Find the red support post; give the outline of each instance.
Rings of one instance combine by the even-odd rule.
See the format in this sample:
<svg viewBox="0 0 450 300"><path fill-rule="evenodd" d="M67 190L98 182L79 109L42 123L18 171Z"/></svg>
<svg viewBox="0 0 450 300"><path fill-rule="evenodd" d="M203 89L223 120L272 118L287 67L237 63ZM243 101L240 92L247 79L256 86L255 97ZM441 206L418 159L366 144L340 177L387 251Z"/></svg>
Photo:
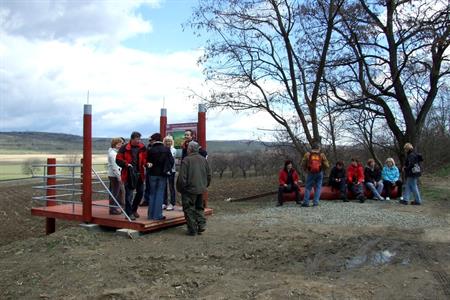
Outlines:
<svg viewBox="0 0 450 300"><path fill-rule="evenodd" d="M83 131L83 172L82 176L83 198L83 222L90 223L92 219L92 105L88 104L84 104Z"/></svg>
<svg viewBox="0 0 450 300"><path fill-rule="evenodd" d="M166 136L167 132L167 109L163 108L161 109L160 120L160 133L163 138Z"/></svg>
<svg viewBox="0 0 450 300"><path fill-rule="evenodd" d="M47 200L49 199L55 199L56 193L55 187L56 183L56 159L54 158L47 158L47 175L46 186L47 184L46 195L47 201L46 202L46 206L54 206L56 205L56 201ZM55 218L46 218L46 234L48 235L55 232L56 225ZM53 186L51 187L49 189L49 186Z"/></svg>
<svg viewBox="0 0 450 300"><path fill-rule="evenodd" d="M207 147L206 142L206 108L204 104L199 104L198 107L198 113L197 134L197 139L200 146L206 151ZM203 195L203 203L205 208L208 207L208 192L206 191Z"/></svg>

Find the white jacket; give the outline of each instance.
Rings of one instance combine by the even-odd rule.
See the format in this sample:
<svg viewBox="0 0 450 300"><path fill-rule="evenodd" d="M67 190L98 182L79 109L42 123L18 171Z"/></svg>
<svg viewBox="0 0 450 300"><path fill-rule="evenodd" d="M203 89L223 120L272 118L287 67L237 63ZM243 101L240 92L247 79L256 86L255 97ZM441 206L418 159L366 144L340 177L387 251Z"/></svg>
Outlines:
<svg viewBox="0 0 450 300"><path fill-rule="evenodd" d="M117 165L116 160L116 158L118 150L114 148L109 148L108 151L108 176L111 177L117 177L120 181L121 177L121 168Z"/></svg>
<svg viewBox="0 0 450 300"><path fill-rule="evenodd" d="M172 155L174 159L174 165L173 163L172 173L175 173L176 171L176 154L177 150L172 146L170 149Z"/></svg>

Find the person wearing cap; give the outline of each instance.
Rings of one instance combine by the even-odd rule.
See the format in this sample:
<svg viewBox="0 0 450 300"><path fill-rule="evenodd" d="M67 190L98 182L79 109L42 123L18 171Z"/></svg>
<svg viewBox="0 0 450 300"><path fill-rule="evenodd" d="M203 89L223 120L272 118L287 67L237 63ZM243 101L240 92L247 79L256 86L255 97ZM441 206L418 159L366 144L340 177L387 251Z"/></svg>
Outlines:
<svg viewBox="0 0 450 300"><path fill-rule="evenodd" d="M200 234L205 231L206 221L204 214L204 210L202 194L206 192L211 180L211 174L209 165L205 157L199 154L200 145L196 142L192 141L188 143L187 152L187 156L182 161L176 185L177 189L181 194L183 210L187 224L187 234L193 236Z"/></svg>
<svg viewBox="0 0 450 300"><path fill-rule="evenodd" d="M144 172L144 166L146 163L146 147L141 141L141 134L135 131L131 134L129 142L121 147L118 152L116 158L116 163L122 168L121 173L121 179L125 186L125 211L132 221L139 217L137 210L143 194ZM133 200L133 194L136 189L136 193ZM135 179L136 181L132 180L130 179Z"/></svg>
<svg viewBox="0 0 450 300"><path fill-rule="evenodd" d="M150 138L151 147L147 153L147 170L150 175L150 190L148 212L148 219L155 220L164 220L165 218L162 213L162 208L167 181L167 177L173 166L174 160L170 151L163 143L161 134L155 132Z"/></svg>
<svg viewBox="0 0 450 300"><path fill-rule="evenodd" d="M329 169L329 163L324 153L321 152L320 145L314 141L311 146L311 151L305 153L302 159L301 163L302 169L307 173L305 186L305 190L303 202L302 207L309 207L310 195L312 189L314 186L314 193L313 206L318 206L320 197L322 182L323 182L324 170Z"/></svg>

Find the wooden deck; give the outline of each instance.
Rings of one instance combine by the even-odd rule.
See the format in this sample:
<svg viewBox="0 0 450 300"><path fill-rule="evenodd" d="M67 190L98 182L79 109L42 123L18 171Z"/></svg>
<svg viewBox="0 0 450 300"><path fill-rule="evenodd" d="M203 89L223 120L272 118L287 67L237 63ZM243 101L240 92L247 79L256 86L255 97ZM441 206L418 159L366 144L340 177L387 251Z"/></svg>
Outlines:
<svg viewBox="0 0 450 300"><path fill-rule="evenodd" d="M164 228L185 224L186 223L182 209L183 208L177 205L173 211L163 211L163 215L167 218L161 221L147 220L147 213L148 207L139 207L138 212L140 217L133 221L128 221L124 215L109 215L109 207L97 205L108 205L109 201L107 200L100 200L98 201L93 201L92 210L92 222L90 223L116 228L120 228L133 229L142 232L149 232L158 230ZM35 216L40 216L50 218L69 220L83 222L82 215L82 204L63 204L59 205L46 207L36 207L31 209L31 214ZM205 215L212 215L212 208L205 208Z"/></svg>

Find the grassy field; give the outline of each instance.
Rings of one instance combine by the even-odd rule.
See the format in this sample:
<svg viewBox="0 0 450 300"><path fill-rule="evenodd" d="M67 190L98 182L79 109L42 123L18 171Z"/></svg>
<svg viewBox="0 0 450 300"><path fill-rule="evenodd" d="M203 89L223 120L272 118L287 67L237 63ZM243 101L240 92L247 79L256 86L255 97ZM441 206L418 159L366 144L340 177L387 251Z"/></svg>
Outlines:
<svg viewBox="0 0 450 300"><path fill-rule="evenodd" d="M36 163L41 164L45 164L47 158L55 158L58 163L65 164L79 162L81 155L67 154L53 154L31 153L26 154L0 154L0 181L26 178L30 178L32 174L27 174L24 170L24 166L28 160L32 160L34 165ZM93 163L96 164L95 169L99 171L104 171L107 160L106 155L93 155ZM43 175L44 171L42 167L34 168L35 175ZM66 174L71 172L71 168L61 168L57 173Z"/></svg>

